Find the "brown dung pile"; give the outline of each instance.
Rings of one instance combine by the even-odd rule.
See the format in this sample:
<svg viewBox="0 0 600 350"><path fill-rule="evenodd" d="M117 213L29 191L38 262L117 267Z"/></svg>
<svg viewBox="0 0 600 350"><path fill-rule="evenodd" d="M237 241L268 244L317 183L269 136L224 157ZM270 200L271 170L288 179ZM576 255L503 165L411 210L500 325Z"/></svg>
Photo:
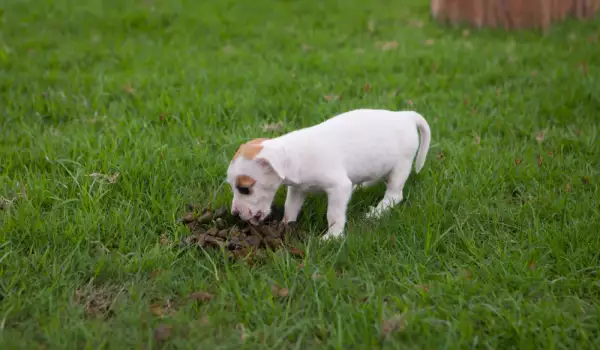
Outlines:
<svg viewBox="0 0 600 350"><path fill-rule="evenodd" d="M189 205L189 211L184 215L182 222L190 229L191 234L183 238L182 243L185 246L193 245L204 248L225 249L234 258L247 259L266 249L275 250L285 248L295 255L303 257L303 251L290 245L289 239L303 237L305 233L298 229L295 223L287 224L278 219L281 215L276 211L260 225L254 226L231 215L225 207L215 210Z"/></svg>

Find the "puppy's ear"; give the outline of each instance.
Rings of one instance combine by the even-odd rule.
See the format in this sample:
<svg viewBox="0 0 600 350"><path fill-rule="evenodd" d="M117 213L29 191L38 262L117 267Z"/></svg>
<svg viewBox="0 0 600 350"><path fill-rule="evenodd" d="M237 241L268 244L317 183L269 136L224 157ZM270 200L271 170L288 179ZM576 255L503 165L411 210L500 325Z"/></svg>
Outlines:
<svg viewBox="0 0 600 350"><path fill-rule="evenodd" d="M255 158L260 165L265 168L276 173L281 179L285 179L288 175L287 160L285 156L285 153L277 149L267 148L263 148L258 154Z"/></svg>

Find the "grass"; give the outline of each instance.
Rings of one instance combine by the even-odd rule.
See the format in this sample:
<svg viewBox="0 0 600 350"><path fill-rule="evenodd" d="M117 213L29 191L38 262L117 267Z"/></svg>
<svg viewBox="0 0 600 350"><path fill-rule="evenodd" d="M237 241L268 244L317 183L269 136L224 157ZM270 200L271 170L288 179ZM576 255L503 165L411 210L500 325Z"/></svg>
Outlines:
<svg viewBox="0 0 600 350"><path fill-rule="evenodd" d="M515 33L445 27L430 21L427 0L395 1L228 1L89 0L31 1L4 0L0 6L0 282L0 349L176 348L406 348L583 349L600 347L600 191L600 113L598 19L588 22L567 21L542 34L532 30ZM276 135L322 121L333 114L361 107L417 110L428 119L434 139L423 173L412 174L405 189L405 202L380 221L363 220L364 212L384 194L382 186L356 193L351 202L347 239L324 245L317 237L326 227L324 195L312 196L303 209L300 224L311 231L311 238L298 244L307 254L302 260L281 252L269 255L267 263L251 266L225 261L219 253L176 248L187 228L177 222L188 202L228 204L232 193L223 183L228 162L240 143L251 138ZM181 304L181 299L198 290L212 294L210 301ZM275 284L289 289L288 297L274 298L270 290ZM164 343L155 340L156 327L163 327ZM266 124L279 124L279 130L262 131ZM284 189L276 200L282 206Z"/></svg>

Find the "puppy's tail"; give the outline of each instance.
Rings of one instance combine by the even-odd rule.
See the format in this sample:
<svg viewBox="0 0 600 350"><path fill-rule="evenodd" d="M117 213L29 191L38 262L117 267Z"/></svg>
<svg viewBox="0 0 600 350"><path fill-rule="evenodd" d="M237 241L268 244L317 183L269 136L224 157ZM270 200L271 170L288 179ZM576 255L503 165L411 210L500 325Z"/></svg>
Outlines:
<svg viewBox="0 0 600 350"><path fill-rule="evenodd" d="M418 113L415 112L411 115L420 133L420 143L419 148L417 154L415 166L416 173L419 173L423 167L426 159L430 144L431 136L430 128L426 120Z"/></svg>

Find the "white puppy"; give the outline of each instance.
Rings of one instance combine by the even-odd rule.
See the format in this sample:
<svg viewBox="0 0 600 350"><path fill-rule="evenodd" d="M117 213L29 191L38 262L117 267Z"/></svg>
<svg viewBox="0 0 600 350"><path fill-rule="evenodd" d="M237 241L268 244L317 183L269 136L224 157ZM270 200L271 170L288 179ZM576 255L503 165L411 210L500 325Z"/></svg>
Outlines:
<svg viewBox="0 0 600 350"><path fill-rule="evenodd" d="M415 169L417 173L423 168L430 143L430 128L425 119L418 113L411 111L394 111L370 109L358 109L335 116L317 125L291 132L273 139L256 139L240 146L230 163L227 173L227 181L233 189L232 213L253 224L258 224L269 215L275 194L281 185L287 185L288 190L284 209L286 222L296 221L307 192L324 191L328 198L327 217L329 228L324 238L333 238L341 235L345 228L347 205L357 185L371 185L387 177L387 189L382 200L369 211L368 217L376 217L403 200L403 187L411 171L413 160L417 153ZM418 129L422 135L419 147Z"/></svg>

